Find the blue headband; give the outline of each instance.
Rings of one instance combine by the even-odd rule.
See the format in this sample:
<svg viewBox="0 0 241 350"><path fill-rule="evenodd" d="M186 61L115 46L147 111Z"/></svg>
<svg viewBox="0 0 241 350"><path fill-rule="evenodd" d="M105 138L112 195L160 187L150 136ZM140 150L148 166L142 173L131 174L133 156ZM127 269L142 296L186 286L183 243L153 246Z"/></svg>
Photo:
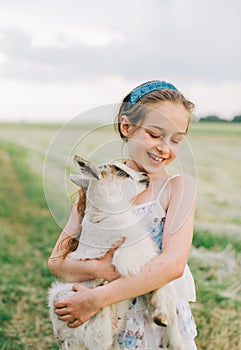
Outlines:
<svg viewBox="0 0 241 350"><path fill-rule="evenodd" d="M136 88L131 92L129 101L130 101L132 105L133 105L141 99L146 94L155 90L166 89L175 90L173 91L178 91L176 87L173 85L164 81L153 81L155 82L150 82Z"/></svg>

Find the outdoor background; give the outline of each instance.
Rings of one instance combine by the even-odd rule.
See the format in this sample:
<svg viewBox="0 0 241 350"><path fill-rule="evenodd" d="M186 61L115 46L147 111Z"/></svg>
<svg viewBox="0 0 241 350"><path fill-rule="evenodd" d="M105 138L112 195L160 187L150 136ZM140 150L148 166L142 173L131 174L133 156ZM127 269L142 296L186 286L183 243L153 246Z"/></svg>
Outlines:
<svg viewBox="0 0 241 350"><path fill-rule="evenodd" d="M196 178L198 191L194 238L189 261L197 286L197 302L192 307L198 330L197 344L199 350L239 350L241 345L241 283L241 237L240 233L241 181L240 173L241 155L241 48L240 44L241 24L240 20L241 4L239 0L123 0L119 2L108 0L99 1L67 0L36 1L30 0L0 0L0 246L0 350L40 350L57 349L48 315L47 291L54 278L48 271L47 260L71 209L70 194L76 189L69 181L68 174L73 171L72 156L77 153L99 163L114 157L121 157L121 144L111 125L117 105L124 95L135 86L147 80L158 79L172 82L196 105L195 114L199 122L192 122L178 161L170 169L170 173L189 172Z"/></svg>

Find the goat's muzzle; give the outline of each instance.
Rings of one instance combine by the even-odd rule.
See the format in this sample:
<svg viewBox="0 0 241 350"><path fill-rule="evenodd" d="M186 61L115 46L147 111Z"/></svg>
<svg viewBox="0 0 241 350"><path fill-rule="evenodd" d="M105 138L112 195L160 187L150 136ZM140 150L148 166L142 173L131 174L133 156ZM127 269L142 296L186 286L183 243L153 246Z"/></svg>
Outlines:
<svg viewBox="0 0 241 350"><path fill-rule="evenodd" d="M150 180L147 174L146 173L142 173L142 179L138 182L143 183L147 186L146 187L147 189L150 183Z"/></svg>

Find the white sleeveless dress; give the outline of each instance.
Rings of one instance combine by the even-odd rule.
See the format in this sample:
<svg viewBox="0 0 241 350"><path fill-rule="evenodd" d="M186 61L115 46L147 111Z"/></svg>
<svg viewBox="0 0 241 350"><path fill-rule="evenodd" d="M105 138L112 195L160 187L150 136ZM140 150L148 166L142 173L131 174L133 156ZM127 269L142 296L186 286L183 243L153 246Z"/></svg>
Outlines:
<svg viewBox="0 0 241 350"><path fill-rule="evenodd" d="M165 328L155 325L149 316L146 304L144 298L138 297L131 300L127 317L126 327L118 335L117 339L120 349L144 349L157 350L162 348L162 339ZM194 339L197 334L195 322L191 312L189 302L196 302L196 297L195 286L193 278L188 265L186 265L183 276L169 283L171 285L172 295L176 301L176 306L178 325L184 344L190 344L185 346L185 349L196 349ZM136 210L140 218L144 223L154 239L162 251L162 236L166 213L160 203L160 198L166 185L171 178L169 178L160 191L156 200L144 204L136 205Z"/></svg>

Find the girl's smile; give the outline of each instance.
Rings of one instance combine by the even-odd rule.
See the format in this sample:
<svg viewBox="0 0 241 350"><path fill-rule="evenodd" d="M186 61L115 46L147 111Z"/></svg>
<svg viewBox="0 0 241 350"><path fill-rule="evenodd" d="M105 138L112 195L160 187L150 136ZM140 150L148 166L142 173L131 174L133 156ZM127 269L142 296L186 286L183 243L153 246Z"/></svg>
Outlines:
<svg viewBox="0 0 241 350"><path fill-rule="evenodd" d="M151 152L147 152L148 155L151 159L152 160L155 162L160 163L164 161L166 159L161 157L160 156L155 154Z"/></svg>

